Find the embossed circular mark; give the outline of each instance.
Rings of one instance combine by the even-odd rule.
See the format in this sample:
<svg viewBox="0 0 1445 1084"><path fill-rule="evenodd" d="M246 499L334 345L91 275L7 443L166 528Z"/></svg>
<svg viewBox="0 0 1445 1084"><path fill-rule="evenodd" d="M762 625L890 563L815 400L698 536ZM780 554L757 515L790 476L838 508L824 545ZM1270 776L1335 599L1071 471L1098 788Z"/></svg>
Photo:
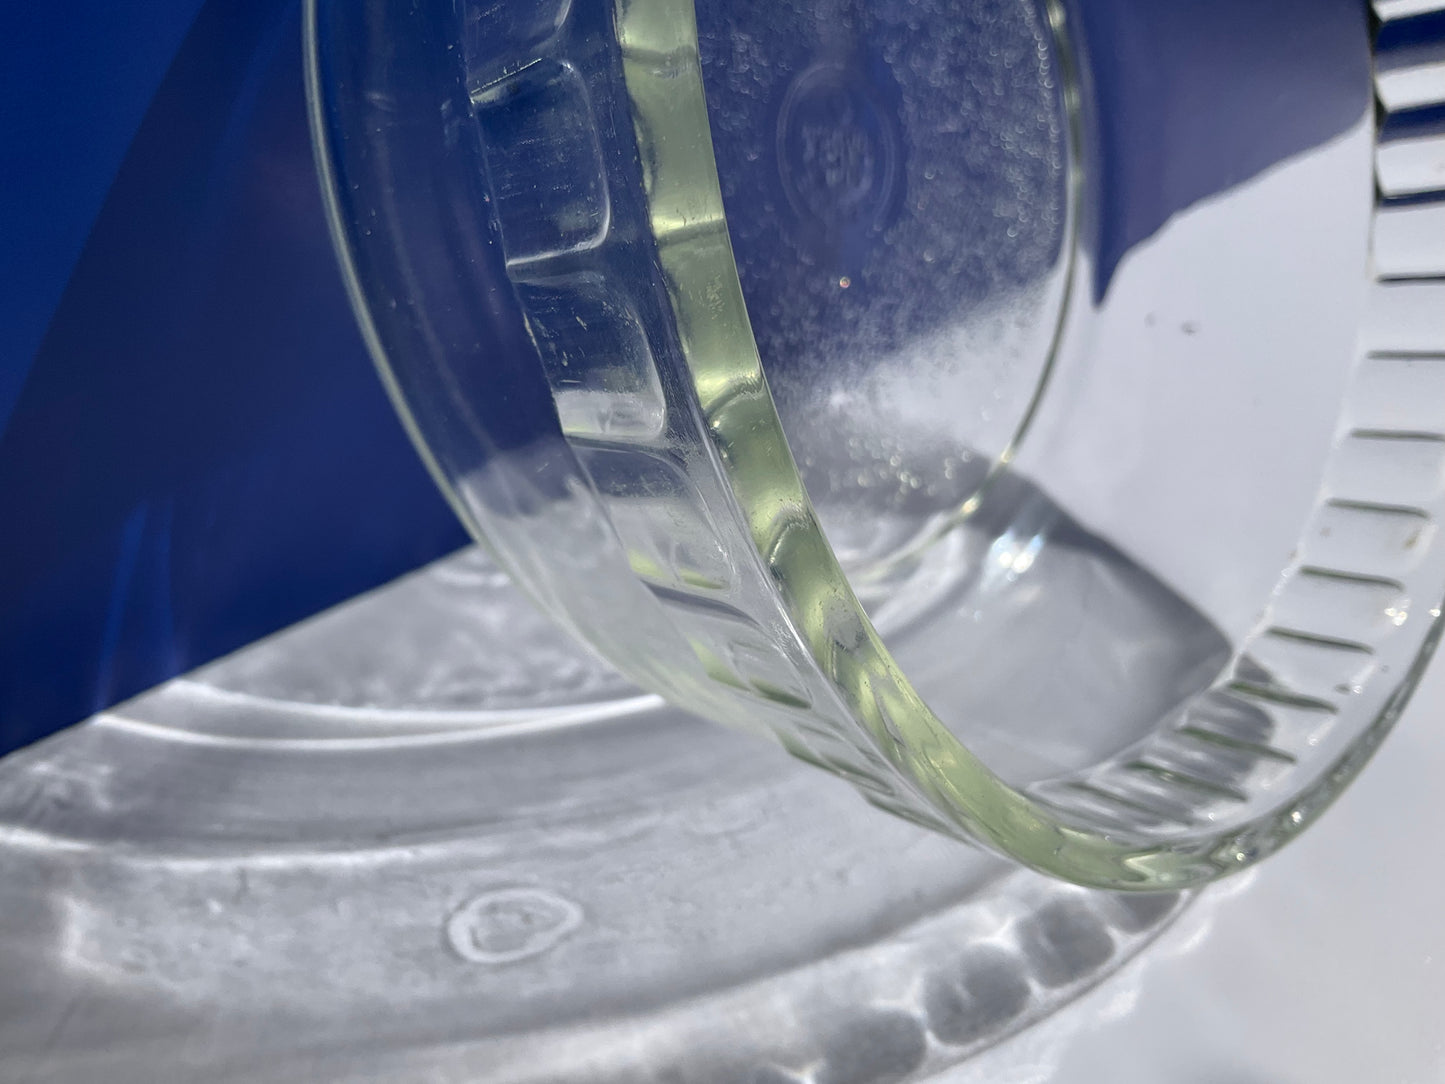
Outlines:
<svg viewBox="0 0 1445 1084"><path fill-rule="evenodd" d="M457 954L468 961L495 965L508 963L545 953L582 924L583 912L577 904L553 892L530 888L510 888L491 891L474 898L452 914L446 924L446 939Z"/></svg>
<svg viewBox="0 0 1445 1084"><path fill-rule="evenodd" d="M897 173L899 153L898 137L891 117L858 84L846 69L830 63L814 65L797 77L785 95L778 123L778 161L784 191L795 212L827 227L840 228L877 225L890 204Z"/></svg>

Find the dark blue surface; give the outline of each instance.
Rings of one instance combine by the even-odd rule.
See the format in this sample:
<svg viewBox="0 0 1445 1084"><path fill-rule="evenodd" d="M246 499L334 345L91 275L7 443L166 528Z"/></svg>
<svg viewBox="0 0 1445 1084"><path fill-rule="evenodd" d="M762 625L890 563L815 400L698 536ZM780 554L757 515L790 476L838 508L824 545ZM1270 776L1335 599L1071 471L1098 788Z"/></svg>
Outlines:
<svg viewBox="0 0 1445 1084"><path fill-rule="evenodd" d="M0 170L0 234L6 251L0 262L0 431L4 426L30 364L114 176L162 78L203 0L129 0L125 3L11 3L0 5Z"/></svg>
<svg viewBox="0 0 1445 1084"><path fill-rule="evenodd" d="M121 698L393 577L464 542L463 534L409 446L364 352L343 292L320 205L305 120L297 4L286 0L211 0L195 22L138 130L83 249L0 442L0 751L21 745Z"/></svg>

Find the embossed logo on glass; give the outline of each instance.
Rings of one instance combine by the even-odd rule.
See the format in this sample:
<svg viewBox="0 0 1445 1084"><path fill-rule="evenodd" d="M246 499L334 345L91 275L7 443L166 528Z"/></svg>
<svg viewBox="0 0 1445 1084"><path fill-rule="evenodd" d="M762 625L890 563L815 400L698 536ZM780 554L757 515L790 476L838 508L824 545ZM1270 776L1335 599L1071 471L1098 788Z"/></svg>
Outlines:
<svg viewBox="0 0 1445 1084"><path fill-rule="evenodd" d="M899 149L897 133L888 114L851 80L847 70L830 62L811 66L794 81L785 96L778 123L778 161L785 193L796 214L827 227L878 226L891 203L896 178Z"/></svg>
<svg viewBox="0 0 1445 1084"><path fill-rule="evenodd" d="M447 941L457 954L472 963L505 964L541 954L549 950L582 924L582 909L574 902L553 892L531 888L509 888L490 891L476 897L453 913L446 924Z"/></svg>

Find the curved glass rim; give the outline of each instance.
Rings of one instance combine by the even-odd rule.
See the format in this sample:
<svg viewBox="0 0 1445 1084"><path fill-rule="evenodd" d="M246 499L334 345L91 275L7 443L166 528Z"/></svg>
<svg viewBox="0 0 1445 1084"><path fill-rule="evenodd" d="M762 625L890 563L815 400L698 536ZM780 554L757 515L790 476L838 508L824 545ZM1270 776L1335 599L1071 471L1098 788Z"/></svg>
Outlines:
<svg viewBox="0 0 1445 1084"><path fill-rule="evenodd" d="M1316 820L1365 765L1393 725L1417 685L1445 627L1434 616L1414 659L1370 724L1308 785L1239 827L1214 832L1186 831L1169 841L1080 826L1054 806L1004 782L965 747L915 691L870 622L817 521L774 405L745 309L728 233L706 110L659 108L654 63L697 84L687 90L696 103L703 103L693 0L616 0L614 17L624 56L623 78L644 147L647 201L658 261L677 323L688 375L719 466L796 636L882 755L932 809L947 814L955 831L1034 869L1084 885L1115 890L1157 892L1191 888L1246 867L1278 850ZM321 116L323 95L317 63L317 0L306 0L308 96L327 213L350 296L383 381L432 476L466 523L465 504L430 451L370 319L351 253L352 239L339 204ZM673 258L668 238L713 234L712 260ZM1042 383L1001 465L1011 459L1042 394ZM1061 8L1049 0L1051 29L1067 41ZM629 64L627 57L649 58L649 63Z"/></svg>

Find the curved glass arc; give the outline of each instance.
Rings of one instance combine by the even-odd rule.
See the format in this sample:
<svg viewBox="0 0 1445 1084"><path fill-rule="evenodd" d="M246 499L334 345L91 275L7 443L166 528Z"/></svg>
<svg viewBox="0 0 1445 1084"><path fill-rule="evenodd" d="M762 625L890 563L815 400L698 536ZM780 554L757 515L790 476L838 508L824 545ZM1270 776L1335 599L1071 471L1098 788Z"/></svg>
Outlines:
<svg viewBox="0 0 1445 1084"><path fill-rule="evenodd" d="M903 674L855 595L808 497L753 337L719 184L693 6L673 0L467 11L459 26L440 5L394 27L376 10L355 17L373 40L389 42L384 62L328 44L346 17L327 6L313 27L315 120L340 244L379 359L458 509L535 598L642 684L717 719L774 732L794 754L845 777L876 805L1082 884L1147 891L1189 886L1250 864L1294 836L1347 783L1392 720L1435 639L1436 613L1399 621L1406 574L1411 598L1445 596L1425 530L1439 513L1429 432L1405 426L1419 367L1395 365L1399 326L1420 337L1420 319L1381 320L1382 311L1424 312L1427 292L1386 284L1348 291L1341 313L1366 308L1358 356L1335 346L1347 422L1311 461L1302 455L1280 521L1308 509L1304 540L1287 559L1255 545L1276 592L1223 653L1206 635L1183 661L1203 675L1178 705L1161 707L1143 730L1093 736L1083 760L1001 775L997 757L981 760L968 717L946 728ZM887 133L886 98L854 92L840 50L790 83L777 121L785 205L839 241L837 289L850 290L858 240L888 221L908 144ZM1013 520L964 565L994 562L1025 595L1051 535ZM881 614L895 599L922 591L915 615L933 606L942 540L869 602ZM1338 148L1350 161L1333 193L1352 198L1369 133L1364 120ZM1069 379L1045 398L1066 397L1090 379L1075 337ZM1021 640L1039 683L1058 661ZM398 70L442 73L393 94ZM1401 545L1423 556L1397 576ZM1100 573L1080 583L1143 584ZM1328 436L1334 413L1309 423ZM1246 492L1267 501L1273 481ZM1148 639L1119 638L1126 654Z"/></svg>

